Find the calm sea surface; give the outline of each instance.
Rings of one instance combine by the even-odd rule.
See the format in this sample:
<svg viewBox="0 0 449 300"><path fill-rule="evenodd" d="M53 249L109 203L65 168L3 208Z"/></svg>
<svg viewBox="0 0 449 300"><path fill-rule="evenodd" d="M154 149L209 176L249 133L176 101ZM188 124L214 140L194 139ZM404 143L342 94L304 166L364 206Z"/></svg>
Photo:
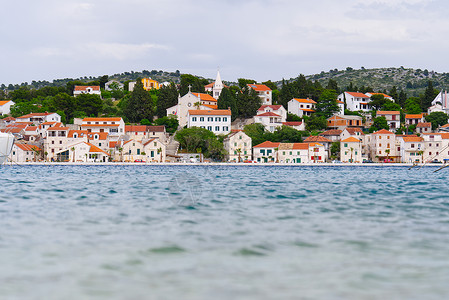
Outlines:
<svg viewBox="0 0 449 300"><path fill-rule="evenodd" d="M409 170L405 167L321 167L141 166L0 166L0 299L291 299L449 299L449 168L433 174L435 167Z"/></svg>

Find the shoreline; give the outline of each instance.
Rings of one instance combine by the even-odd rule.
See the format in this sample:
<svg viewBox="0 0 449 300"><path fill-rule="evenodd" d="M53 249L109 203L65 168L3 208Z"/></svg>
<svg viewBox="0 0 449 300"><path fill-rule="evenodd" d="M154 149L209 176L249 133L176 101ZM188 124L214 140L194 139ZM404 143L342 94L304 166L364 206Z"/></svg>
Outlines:
<svg viewBox="0 0 449 300"><path fill-rule="evenodd" d="M231 163L227 162L211 163L155 163L133 162L58 162L26 162L24 163L5 163L1 166L238 166L261 167L299 167L303 166L328 167L352 167L356 166L361 167L410 167L414 165L413 163L302 163L298 164L286 163ZM446 166L446 164L436 163L428 163L423 166L426 167L441 167ZM415 167L421 168L423 164L419 164Z"/></svg>

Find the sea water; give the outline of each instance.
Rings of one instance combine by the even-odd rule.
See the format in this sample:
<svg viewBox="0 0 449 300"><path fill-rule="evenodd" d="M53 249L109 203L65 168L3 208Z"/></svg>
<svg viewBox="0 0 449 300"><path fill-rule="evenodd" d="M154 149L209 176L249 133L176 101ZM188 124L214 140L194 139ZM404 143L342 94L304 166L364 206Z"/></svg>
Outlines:
<svg viewBox="0 0 449 300"><path fill-rule="evenodd" d="M0 299L447 299L449 295L449 168L434 173L435 167L409 170L405 167L363 167L161 166L1 166L0 174Z"/></svg>

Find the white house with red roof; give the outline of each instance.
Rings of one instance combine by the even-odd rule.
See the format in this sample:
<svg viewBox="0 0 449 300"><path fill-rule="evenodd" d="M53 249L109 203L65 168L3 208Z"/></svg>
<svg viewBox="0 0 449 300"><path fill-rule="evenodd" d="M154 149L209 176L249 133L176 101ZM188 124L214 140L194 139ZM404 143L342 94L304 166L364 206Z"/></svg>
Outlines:
<svg viewBox="0 0 449 300"><path fill-rule="evenodd" d="M100 86L75 86L74 89L73 94L75 97L82 94L89 94L100 95L101 97L101 93Z"/></svg>
<svg viewBox="0 0 449 300"><path fill-rule="evenodd" d="M315 142L311 142L313 143L308 143L309 145L309 158L310 162L315 163L322 163L326 161L328 157L328 152L325 148L325 145Z"/></svg>
<svg viewBox="0 0 449 300"><path fill-rule="evenodd" d="M310 162L309 152L310 148L308 143L280 143L278 150L278 159L279 163L289 163L293 164L308 163Z"/></svg>
<svg viewBox="0 0 449 300"><path fill-rule="evenodd" d="M416 132L421 134L426 133L431 133L432 131L432 126L431 122L419 122L416 126Z"/></svg>
<svg viewBox="0 0 449 300"><path fill-rule="evenodd" d="M425 143L423 137L413 136L399 136L398 138L400 145L400 149L399 153L401 162L408 163L421 163L423 157L425 153ZM431 141L435 144L441 143L441 140L434 140L436 141Z"/></svg>
<svg viewBox="0 0 449 300"><path fill-rule="evenodd" d="M187 126L188 128L195 127L203 128L213 132L215 135L223 134L225 135L231 133L231 110L220 110L188 110L188 121Z"/></svg>
<svg viewBox="0 0 449 300"><path fill-rule="evenodd" d="M384 129L382 129L373 133L368 137L369 145L370 159L374 161L383 161L388 160L395 161L399 161L398 157L399 158L396 145L396 137L394 133Z"/></svg>
<svg viewBox="0 0 449 300"><path fill-rule="evenodd" d="M360 111L369 112L371 109L369 102L371 102L370 96L367 95L363 93L355 92L344 92L338 96L338 101L341 101L346 103L346 107L348 110L355 111Z"/></svg>
<svg viewBox="0 0 449 300"><path fill-rule="evenodd" d="M42 149L34 145L21 143L14 143L9 159L14 162L19 163L37 161L39 160L42 154Z"/></svg>
<svg viewBox="0 0 449 300"><path fill-rule="evenodd" d="M46 112L44 113L32 113L16 118L16 122L30 122L36 125L38 125L47 122L61 122L61 117L59 114L55 113L50 113Z"/></svg>
<svg viewBox="0 0 449 300"><path fill-rule="evenodd" d="M10 109L15 103L15 102L8 100L4 101L0 101L0 116L10 114Z"/></svg>
<svg viewBox="0 0 449 300"><path fill-rule="evenodd" d="M208 94L202 93L195 93L191 92L189 87L189 92L185 95L181 97L178 97L178 104L167 109L167 116L173 115L177 117L180 127L186 126L188 122L188 110L214 110L218 109L217 100Z"/></svg>
<svg viewBox="0 0 449 300"><path fill-rule="evenodd" d="M400 112L398 111L377 111L376 116L379 117L385 117L389 126L391 130L394 130L400 128Z"/></svg>
<svg viewBox="0 0 449 300"><path fill-rule="evenodd" d="M223 141L224 147L225 152L226 150L226 160L230 162L242 162L246 160L252 160L252 139L241 130L231 132Z"/></svg>
<svg viewBox="0 0 449 300"><path fill-rule="evenodd" d="M101 118L85 118L82 120L81 129L90 132L107 132L111 140L117 140L120 136L125 134L125 123L121 117L105 117Z"/></svg>
<svg viewBox="0 0 449 300"><path fill-rule="evenodd" d="M138 140L134 139L130 139L121 145L122 151L120 152L116 152L115 157L115 161L134 162L165 162L166 156L166 148L165 144L158 139L152 139L145 141Z"/></svg>
<svg viewBox="0 0 449 300"><path fill-rule="evenodd" d="M315 112L316 108L316 102L313 100L309 99L305 99L293 98L288 103L288 113L296 115L300 117L306 116L310 116Z"/></svg>
<svg viewBox="0 0 449 300"><path fill-rule="evenodd" d="M125 132L127 136L131 139L142 141L143 139L147 138L147 126L145 125L125 125Z"/></svg>
<svg viewBox="0 0 449 300"><path fill-rule="evenodd" d="M256 91L257 95L261 98L263 106L264 105L271 105L272 103L272 90L267 86L263 84L248 84L247 86L251 89L255 91Z"/></svg>
<svg viewBox="0 0 449 300"><path fill-rule="evenodd" d="M341 140L340 145L340 161L343 162L355 163L359 163L363 162L362 153L362 142L361 140L351 136L351 137Z"/></svg>
<svg viewBox="0 0 449 300"><path fill-rule="evenodd" d="M105 151L88 142L80 142L73 144L68 147L61 150L55 153L54 160L62 162L107 162L109 159L109 154Z"/></svg>
<svg viewBox="0 0 449 300"><path fill-rule="evenodd" d="M418 123L425 122L424 116L421 112L421 114L406 114L405 117L405 124L408 125L412 125L416 124L417 125Z"/></svg>
<svg viewBox="0 0 449 300"><path fill-rule="evenodd" d="M287 116L287 112L282 105L263 105L258 109L256 117L254 115L254 123L259 123L264 125L265 129L273 133L277 128L282 126L285 121L286 123Z"/></svg>
<svg viewBox="0 0 449 300"><path fill-rule="evenodd" d="M275 162L278 160L277 153L278 155L278 150L280 143L276 143L268 141L266 141L262 143L255 146L253 146L253 158L256 162L261 163Z"/></svg>
<svg viewBox="0 0 449 300"><path fill-rule="evenodd" d="M283 122L282 125L287 126L300 131L305 131L305 123L300 121L285 121L287 122Z"/></svg>

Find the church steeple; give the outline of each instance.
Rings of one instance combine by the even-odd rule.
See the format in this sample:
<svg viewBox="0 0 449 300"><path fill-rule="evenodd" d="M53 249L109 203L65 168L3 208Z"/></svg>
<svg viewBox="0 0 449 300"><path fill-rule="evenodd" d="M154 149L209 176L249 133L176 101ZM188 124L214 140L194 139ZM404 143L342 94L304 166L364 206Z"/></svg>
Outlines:
<svg viewBox="0 0 449 300"><path fill-rule="evenodd" d="M224 86L222 82L219 70L217 72L217 76L213 86L212 93L214 94L212 94L215 99L218 99Z"/></svg>

